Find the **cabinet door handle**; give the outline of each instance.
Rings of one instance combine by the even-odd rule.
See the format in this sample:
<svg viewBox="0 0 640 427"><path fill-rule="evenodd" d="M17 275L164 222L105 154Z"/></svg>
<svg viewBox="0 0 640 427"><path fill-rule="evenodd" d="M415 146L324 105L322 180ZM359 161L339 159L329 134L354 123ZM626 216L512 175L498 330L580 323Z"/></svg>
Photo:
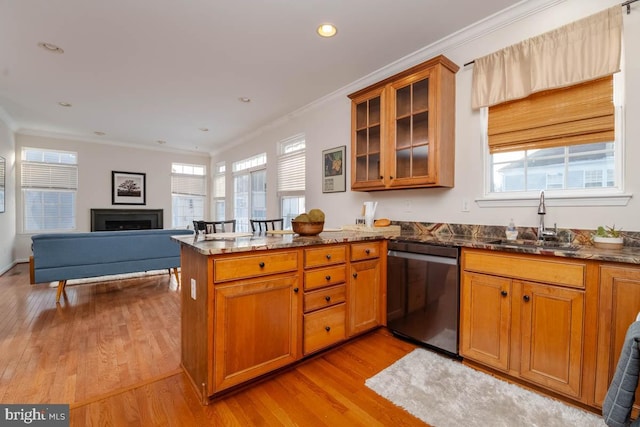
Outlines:
<svg viewBox="0 0 640 427"><path fill-rule="evenodd" d="M508 295L507 291L503 290L502 289L501 294L504 298L505 297Z"/></svg>
<svg viewBox="0 0 640 427"><path fill-rule="evenodd" d="M260 268L264 268L265 267L265 263L264 262L260 262L259 265Z"/></svg>
<svg viewBox="0 0 640 427"><path fill-rule="evenodd" d="M329 327L331 326L325 326L325 330L328 332L329 332L331 328Z"/></svg>
<svg viewBox="0 0 640 427"><path fill-rule="evenodd" d="M389 180L393 180L393 176L389 176Z"/></svg>
<svg viewBox="0 0 640 427"><path fill-rule="evenodd" d="M366 249L365 252L368 256L370 253L370 249Z"/></svg>
<svg viewBox="0 0 640 427"><path fill-rule="evenodd" d="M357 272L355 272L352 274L353 278L357 278L358 275Z"/></svg>
<svg viewBox="0 0 640 427"><path fill-rule="evenodd" d="M331 258L331 254L327 254L326 257L327 260L330 260Z"/></svg>
<svg viewBox="0 0 640 427"><path fill-rule="evenodd" d="M330 296L326 296L325 299L328 303L331 299L331 297Z"/></svg>
<svg viewBox="0 0 640 427"><path fill-rule="evenodd" d="M331 280L331 276L330 275L326 275L325 278L328 282L329 281Z"/></svg>
<svg viewBox="0 0 640 427"><path fill-rule="evenodd" d="M383 176L381 175L380 174L379 179L383 179Z"/></svg>
<svg viewBox="0 0 640 427"><path fill-rule="evenodd" d="M296 288L293 288L294 293L298 293L299 292L299 288L298 287L294 287Z"/></svg>
<svg viewBox="0 0 640 427"><path fill-rule="evenodd" d="M526 295L525 296L524 294L523 299L525 302L529 302L530 300L530 296Z"/></svg>

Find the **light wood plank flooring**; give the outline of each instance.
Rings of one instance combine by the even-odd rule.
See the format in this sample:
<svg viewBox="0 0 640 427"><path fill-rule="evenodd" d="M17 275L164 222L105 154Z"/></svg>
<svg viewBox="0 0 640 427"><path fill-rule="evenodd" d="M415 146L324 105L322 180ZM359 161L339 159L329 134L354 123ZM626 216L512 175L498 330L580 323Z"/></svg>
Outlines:
<svg viewBox="0 0 640 427"><path fill-rule="evenodd" d="M69 286L59 306L55 302L55 288L44 285L29 285L28 264L19 264L0 277L0 390L0 403L69 403L71 407L71 426L78 426L421 426L425 424L371 391L364 385L364 381L414 349L414 345L394 338L384 329L368 334L241 391L203 407L180 368L180 303L175 280L168 274L124 280Z"/></svg>

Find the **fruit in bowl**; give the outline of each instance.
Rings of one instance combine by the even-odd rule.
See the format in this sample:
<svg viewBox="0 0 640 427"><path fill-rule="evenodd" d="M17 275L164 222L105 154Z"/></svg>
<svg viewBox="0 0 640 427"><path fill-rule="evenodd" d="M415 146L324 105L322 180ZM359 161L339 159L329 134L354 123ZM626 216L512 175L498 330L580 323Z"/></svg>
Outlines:
<svg viewBox="0 0 640 427"><path fill-rule="evenodd" d="M291 222L292 226L294 232L302 236L313 236L318 234L323 231L325 215L320 209L312 209L307 213L303 213L294 218Z"/></svg>

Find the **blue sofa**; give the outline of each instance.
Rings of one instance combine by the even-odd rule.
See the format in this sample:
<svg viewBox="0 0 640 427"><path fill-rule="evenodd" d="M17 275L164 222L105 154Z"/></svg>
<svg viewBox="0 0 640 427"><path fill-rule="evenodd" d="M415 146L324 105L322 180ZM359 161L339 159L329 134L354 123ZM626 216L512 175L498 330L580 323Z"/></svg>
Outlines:
<svg viewBox="0 0 640 427"><path fill-rule="evenodd" d="M193 234L193 230L183 229L153 229L149 230L87 232L77 233L56 233L32 235L31 284L58 281L56 300L58 302L66 284L67 280L146 271L173 268L176 279L180 281L176 270L180 265L180 246L169 236L178 235Z"/></svg>

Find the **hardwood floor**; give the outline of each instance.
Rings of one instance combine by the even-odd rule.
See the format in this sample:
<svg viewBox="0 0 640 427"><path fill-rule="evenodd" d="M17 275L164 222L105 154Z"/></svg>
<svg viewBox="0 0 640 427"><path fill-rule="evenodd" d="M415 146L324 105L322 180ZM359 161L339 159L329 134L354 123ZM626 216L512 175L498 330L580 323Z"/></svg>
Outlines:
<svg viewBox="0 0 640 427"><path fill-rule="evenodd" d="M67 286L66 295L56 307L54 288L43 285L29 285L28 264L19 264L0 277L0 287L3 297L0 301L0 403L70 403L71 426L280 426L425 426L422 422L373 392L364 385L364 381L414 349L414 345L397 339L382 329L354 340L243 390L203 406L180 368L180 303L175 280L168 274L116 281Z"/></svg>

